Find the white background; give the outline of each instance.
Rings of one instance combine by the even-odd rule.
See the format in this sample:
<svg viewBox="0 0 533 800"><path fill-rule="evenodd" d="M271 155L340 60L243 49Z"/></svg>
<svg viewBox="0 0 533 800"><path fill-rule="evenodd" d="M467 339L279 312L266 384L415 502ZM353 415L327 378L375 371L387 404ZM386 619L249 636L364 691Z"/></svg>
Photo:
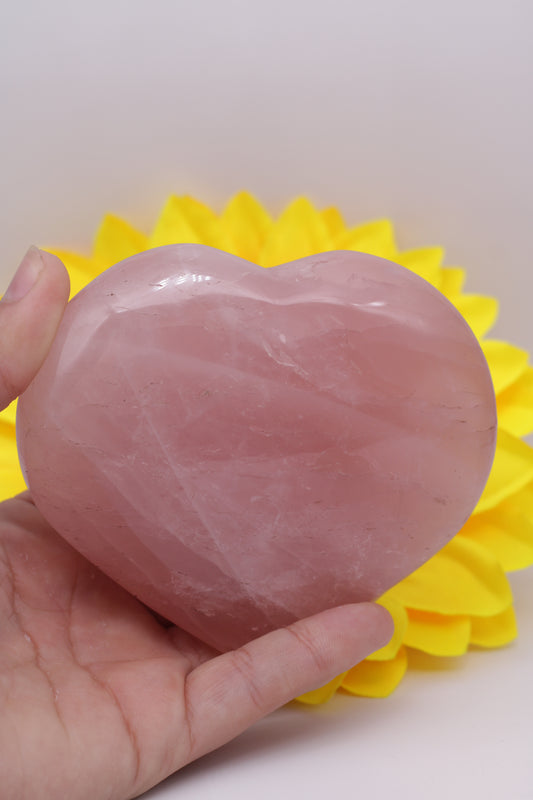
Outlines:
<svg viewBox="0 0 533 800"><path fill-rule="evenodd" d="M533 351L532 278L533 6L529 0L368 1L262 0L96 0L84 3L28 0L0 7L1 292L29 244L68 246L87 251L103 212L115 212L148 231L169 192L192 194L220 209L233 191L251 189L276 214L294 195L306 193L320 206L338 204L351 224L390 215L403 247L444 244L448 263L468 267L468 290L499 296L502 308L496 334ZM521 634L518 644L498 652L471 654L443 672L411 672L398 692L386 701L370 701L338 697L323 709L282 709L231 744L191 766L149 795L153 798L246 798L346 796L414 798L533 798L532 734L533 596L531 571L513 579Z"/></svg>

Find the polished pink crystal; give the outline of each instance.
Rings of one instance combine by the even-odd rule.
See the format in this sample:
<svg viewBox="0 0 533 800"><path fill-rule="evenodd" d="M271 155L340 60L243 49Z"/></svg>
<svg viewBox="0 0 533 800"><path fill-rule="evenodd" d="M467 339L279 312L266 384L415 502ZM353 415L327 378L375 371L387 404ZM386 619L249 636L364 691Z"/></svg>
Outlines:
<svg viewBox="0 0 533 800"><path fill-rule="evenodd" d="M275 628L333 605L375 598L429 558L457 532L472 511L488 476L495 448L495 402L489 371L476 339L461 316L438 291L403 267L375 257L347 251L320 254L267 270L223 252L197 245L174 245L138 254L103 273L71 301L47 361L19 403L18 444L28 483L41 512L72 545L150 607L222 651Z"/></svg>

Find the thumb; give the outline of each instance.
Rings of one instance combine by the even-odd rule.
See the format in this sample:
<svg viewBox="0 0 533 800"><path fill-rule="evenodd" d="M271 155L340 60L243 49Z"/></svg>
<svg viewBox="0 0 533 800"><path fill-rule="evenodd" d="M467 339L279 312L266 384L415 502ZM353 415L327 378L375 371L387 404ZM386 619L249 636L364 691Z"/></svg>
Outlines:
<svg viewBox="0 0 533 800"><path fill-rule="evenodd" d="M39 369L49 350L69 297L70 285L69 276L62 262L55 256L32 246L26 254L0 303L0 409L7 407L13 400L25 390Z"/></svg>
<svg viewBox="0 0 533 800"><path fill-rule="evenodd" d="M296 697L326 684L336 676L348 670L371 653L387 643L393 634L394 624L387 610L377 604L362 603L333 608L297 622L286 628L271 632L232 652L221 655L200 665L188 675L186 689L188 720L191 745L189 760L193 760L235 737L257 720ZM174 770L183 765L174 764Z"/></svg>

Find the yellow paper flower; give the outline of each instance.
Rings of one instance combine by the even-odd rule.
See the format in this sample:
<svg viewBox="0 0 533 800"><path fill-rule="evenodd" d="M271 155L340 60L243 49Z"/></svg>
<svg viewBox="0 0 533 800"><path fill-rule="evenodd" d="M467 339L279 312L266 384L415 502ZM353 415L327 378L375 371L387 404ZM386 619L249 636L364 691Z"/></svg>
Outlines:
<svg viewBox="0 0 533 800"><path fill-rule="evenodd" d="M520 439L533 431L533 369L528 363L528 353L510 343L484 338L496 319L498 307L495 299L464 292L465 270L443 265L444 251L439 246L399 252L391 222L382 219L349 229L336 207L318 211L307 198L297 198L274 220L252 195L243 192L233 197L220 215L193 198L170 196L151 234L146 236L118 217L106 215L97 233L93 253L88 257L60 250L52 250L68 265L73 295L104 269L123 259L148 248L179 242L200 243L216 247L267 267L323 251L345 249L361 251L394 260L429 281L457 307L479 339L491 371L497 397L499 424L495 461L484 492L473 514L455 538L429 561L379 599L395 620L395 634L389 644L326 686L300 698L301 702L318 703L328 699L338 688L357 695L384 697L396 689L417 650L438 658L463 655L471 645L488 649L508 644L517 634L512 595L506 573L533 564L533 449ZM15 404L0 415L0 450L1 498L6 498L25 488L18 464L15 439Z"/></svg>

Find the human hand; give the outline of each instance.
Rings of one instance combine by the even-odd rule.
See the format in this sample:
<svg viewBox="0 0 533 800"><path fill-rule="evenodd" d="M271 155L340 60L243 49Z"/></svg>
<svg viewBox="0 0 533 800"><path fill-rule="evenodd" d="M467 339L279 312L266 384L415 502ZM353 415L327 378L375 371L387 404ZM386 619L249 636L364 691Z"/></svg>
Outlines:
<svg viewBox="0 0 533 800"><path fill-rule="evenodd" d="M150 611L76 552L46 523L27 492L0 505L0 783L3 800L46 800L54 798L124 800L135 797L183 766L233 738L257 720L302 693L321 686L384 644L392 634L392 621L385 610L373 604L349 605L329 610L262 637L236 651L221 655L175 626L165 626ZM68 299L68 274L58 258L33 248L29 251L0 306L0 408L4 408L27 387L46 355Z"/></svg>

